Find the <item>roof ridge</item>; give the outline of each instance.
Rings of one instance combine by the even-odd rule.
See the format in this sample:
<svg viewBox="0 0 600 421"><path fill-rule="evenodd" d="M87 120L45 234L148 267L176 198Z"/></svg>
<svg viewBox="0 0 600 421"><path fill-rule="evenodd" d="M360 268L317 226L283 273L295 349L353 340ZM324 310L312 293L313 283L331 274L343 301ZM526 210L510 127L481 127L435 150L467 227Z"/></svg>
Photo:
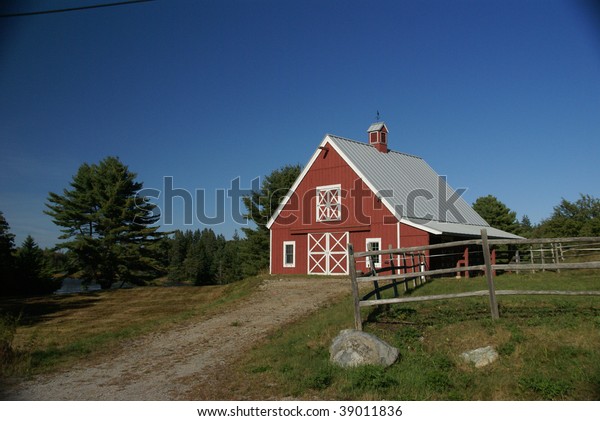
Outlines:
<svg viewBox="0 0 600 421"><path fill-rule="evenodd" d="M329 133L327 133L326 136L334 137L339 139L342 140L351 142L362 145L367 147L371 147L371 145L367 144L367 143L347 138ZM419 156L403 152L388 149L388 153L393 153L402 155L406 156L423 160L423 158Z"/></svg>

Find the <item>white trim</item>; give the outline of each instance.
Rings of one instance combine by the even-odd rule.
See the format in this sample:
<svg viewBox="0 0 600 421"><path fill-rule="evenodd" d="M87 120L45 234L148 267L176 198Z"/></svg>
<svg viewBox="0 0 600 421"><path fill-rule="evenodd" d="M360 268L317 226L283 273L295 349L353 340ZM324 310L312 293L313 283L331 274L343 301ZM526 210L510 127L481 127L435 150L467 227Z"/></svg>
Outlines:
<svg viewBox="0 0 600 421"><path fill-rule="evenodd" d="M269 274L272 274L272 268L273 262L272 255L273 245L273 241L272 236L273 238L273 233L270 229L269 231Z"/></svg>
<svg viewBox="0 0 600 421"><path fill-rule="evenodd" d="M396 247L399 248L401 247L400 227L400 222L397 222L397 243ZM399 267L401 263L401 257L399 253L397 257L397 263Z"/></svg>
<svg viewBox="0 0 600 421"><path fill-rule="evenodd" d="M316 191L315 212L315 222L321 222L340 221L342 216L342 210L341 201L342 197L341 190L341 184L333 184L335 185L317 186L315 190ZM337 191L337 210L335 213L337 214L337 218L328 217L322 218L321 205L320 200L322 192L329 192L331 191Z"/></svg>
<svg viewBox="0 0 600 421"><path fill-rule="evenodd" d="M294 241L284 241L283 244L283 267L288 268L294 268L295 266L296 258L295 260L296 252L296 242ZM293 249L292 258L292 263L287 263L287 257L286 246L289 246L287 245L292 245Z"/></svg>
<svg viewBox="0 0 600 421"><path fill-rule="evenodd" d="M337 183L339 184L334 184L321 186L317 186L316 189L321 190L342 189L341 188L341 184Z"/></svg>
<svg viewBox="0 0 600 421"><path fill-rule="evenodd" d="M378 249L380 250L382 249L382 245L381 238L366 238L365 243L365 250L369 252L369 243L377 243L378 245ZM382 261L382 257L381 255L377 256L379 257L378 262L375 262L375 268L381 268ZM370 268L370 258L367 258L366 263L366 267Z"/></svg>

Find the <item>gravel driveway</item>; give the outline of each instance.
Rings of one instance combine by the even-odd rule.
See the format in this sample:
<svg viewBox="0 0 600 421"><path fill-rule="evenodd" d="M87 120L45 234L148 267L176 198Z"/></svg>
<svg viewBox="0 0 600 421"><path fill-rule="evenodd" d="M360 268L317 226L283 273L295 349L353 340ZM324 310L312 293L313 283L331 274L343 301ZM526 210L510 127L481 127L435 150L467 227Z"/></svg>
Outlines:
<svg viewBox="0 0 600 421"><path fill-rule="evenodd" d="M184 324L167 332L151 334L137 339L112 358L83 364L65 372L41 376L17 385L7 392L5 399L10 400L172 400L195 399L191 391L206 383L214 385L215 374L225 366L233 363L244 352L281 326L318 309L335 298L350 293L350 282L346 279L295 279L265 280L254 293L226 311L204 320Z"/></svg>

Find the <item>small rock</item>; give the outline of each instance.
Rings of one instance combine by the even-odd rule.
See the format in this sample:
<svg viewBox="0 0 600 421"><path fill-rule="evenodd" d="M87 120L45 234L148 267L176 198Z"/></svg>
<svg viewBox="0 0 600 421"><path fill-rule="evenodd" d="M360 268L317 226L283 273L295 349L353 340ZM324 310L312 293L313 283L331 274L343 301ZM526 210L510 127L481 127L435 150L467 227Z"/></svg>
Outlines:
<svg viewBox="0 0 600 421"><path fill-rule="evenodd" d="M341 330L341 332L334 340L330 348L330 360L341 367L355 367L361 365L376 365L389 366L397 360L399 355L398 349L391 346L375 336L364 332L351 329Z"/></svg>
<svg viewBox="0 0 600 421"><path fill-rule="evenodd" d="M488 365L496 361L499 357L499 355L492 345L486 347L480 348L462 353L461 357L467 362L475 363L474 364L476 368L480 368Z"/></svg>

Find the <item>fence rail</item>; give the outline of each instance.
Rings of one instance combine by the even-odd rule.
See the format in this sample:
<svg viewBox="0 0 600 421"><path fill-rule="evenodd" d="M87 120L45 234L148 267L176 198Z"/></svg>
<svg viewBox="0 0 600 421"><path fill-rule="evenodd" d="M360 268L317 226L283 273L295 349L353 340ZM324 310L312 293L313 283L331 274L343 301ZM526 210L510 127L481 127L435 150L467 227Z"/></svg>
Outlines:
<svg viewBox="0 0 600 421"><path fill-rule="evenodd" d="M600 296L600 291L561 291L495 290L494 275L496 271L525 271L573 269L600 269L600 261L582 262L565 262L564 253L576 251L576 255L584 250L599 249L600 237L585 237L538 239L523 239L513 240L503 239L487 240L487 230L481 229L481 239L475 239L423 246L359 252L354 252L353 245L348 243L349 270L353 289L355 326L356 330L362 330L362 320L360 308L380 305L483 296L489 296L491 317L495 319L500 318L496 296L515 295L562 295L575 296L579 295ZM397 285L402 283L407 291L407 281L412 280L415 288L418 279L420 283L425 282L427 277L437 275L468 273L472 271L481 271L485 273L488 289L480 291L412 297L399 297ZM465 254L466 258L454 267L428 270L422 257L429 251L466 246ZM508 263L502 264L495 263L492 254L493 247L514 246L514 255ZM480 246L483 257L483 264L468 265L468 246ZM357 259L366 258L370 263L370 271L366 274L359 273L356 268ZM373 282L374 289L361 298L359 292L359 283ZM529 252L530 263L522 263L519 246L530 246L523 252ZM394 298L381 298L380 291L394 287ZM396 265L394 256L401 256L405 264L410 254L413 265ZM541 263L535 263L532 250L533 245L539 246ZM379 256L382 267L376 269L374 263L375 256ZM548 258L553 263L546 263L544 253L549 250ZM388 266L384 266L384 255L389 255ZM580 249L571 245L585 242ZM380 286L379 282L391 281L391 284ZM418 255L418 265L414 264L414 255ZM543 249L543 245L550 245L550 249ZM429 255L430 259L437 255ZM377 299L369 299L375 295ZM392 273L383 275L386 271ZM437 256L449 255L443 254Z"/></svg>

